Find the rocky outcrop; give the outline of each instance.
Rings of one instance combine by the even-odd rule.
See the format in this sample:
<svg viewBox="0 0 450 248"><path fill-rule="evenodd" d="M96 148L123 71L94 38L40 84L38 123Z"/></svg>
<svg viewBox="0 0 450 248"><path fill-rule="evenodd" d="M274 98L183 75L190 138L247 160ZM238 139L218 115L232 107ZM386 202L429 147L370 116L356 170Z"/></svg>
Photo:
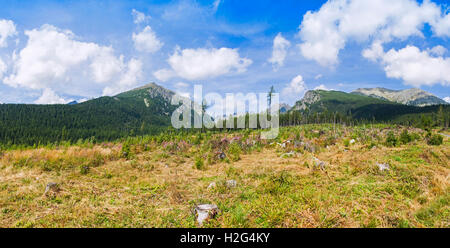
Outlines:
<svg viewBox="0 0 450 248"><path fill-rule="evenodd" d="M296 105L291 109L296 110L300 110L302 111L307 109L310 105L320 101L321 99L320 93L318 91L314 90L313 91L309 91L307 92L302 100L296 103Z"/></svg>

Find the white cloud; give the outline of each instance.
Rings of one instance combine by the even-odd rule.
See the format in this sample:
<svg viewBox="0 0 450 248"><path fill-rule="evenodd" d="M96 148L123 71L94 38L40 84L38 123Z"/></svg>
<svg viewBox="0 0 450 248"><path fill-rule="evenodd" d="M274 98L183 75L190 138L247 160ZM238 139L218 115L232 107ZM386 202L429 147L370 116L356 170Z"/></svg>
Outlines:
<svg viewBox="0 0 450 248"><path fill-rule="evenodd" d="M300 74L291 80L291 82L282 90L281 94L284 99L289 100L299 100L307 89L307 87L302 76Z"/></svg>
<svg viewBox="0 0 450 248"><path fill-rule="evenodd" d="M177 47L173 55L169 57L168 62L172 69L163 69L155 72L154 75L158 80L165 81L173 77L178 77L189 80L199 80L213 78L233 72L240 73L245 72L248 66L252 65L252 60L245 58L241 58L237 49L223 48L218 49L214 48L210 49L201 48L197 49L186 49L182 50Z"/></svg>
<svg viewBox="0 0 450 248"><path fill-rule="evenodd" d="M321 74L319 74L315 76L314 79L317 80L323 77L323 75Z"/></svg>
<svg viewBox="0 0 450 248"><path fill-rule="evenodd" d="M134 87L139 80L143 77L143 64L140 60L136 59L131 59L126 66L127 68L120 77L118 83L106 87L103 91L103 95L114 95L125 91L130 89Z"/></svg>
<svg viewBox="0 0 450 248"><path fill-rule="evenodd" d="M430 49L427 49L427 51L431 54L438 56L443 56L447 51L448 50L444 47L439 45L437 46L436 46Z"/></svg>
<svg viewBox="0 0 450 248"><path fill-rule="evenodd" d="M45 89L44 89L42 94L41 97L34 102L36 104L66 104L74 100L66 100L57 95L53 90L47 88Z"/></svg>
<svg viewBox="0 0 450 248"><path fill-rule="evenodd" d="M274 38L273 45L273 49L272 56L269 60L269 62L273 64L275 70L284 65L284 61L287 55L287 50L291 45L291 43L287 40L280 33Z"/></svg>
<svg viewBox="0 0 450 248"><path fill-rule="evenodd" d="M450 97L445 97L442 99L448 103L450 103Z"/></svg>
<svg viewBox="0 0 450 248"><path fill-rule="evenodd" d="M25 31L25 35L29 37L26 45L17 55L13 56L13 61L12 74L6 77L4 81L7 85L14 87L22 87L30 89L51 89L55 92L89 97L99 95L104 89L121 88L131 86L137 83L138 78L129 74L140 76L140 70L139 62L133 59L126 63L123 56L115 57L113 48L92 43L84 42L76 40L76 36L69 30L60 30L53 26L44 24L41 28Z"/></svg>
<svg viewBox="0 0 450 248"><path fill-rule="evenodd" d="M184 97L190 98L190 93L188 91L189 84L182 82L178 82L174 84L175 88L175 92L180 95Z"/></svg>
<svg viewBox="0 0 450 248"><path fill-rule="evenodd" d="M320 85L314 88L314 90L320 90L328 91L332 90L328 88L323 84Z"/></svg>
<svg viewBox="0 0 450 248"><path fill-rule="evenodd" d="M450 37L450 13L448 13L444 16L441 17L443 18L438 18L432 26L433 29L435 33L439 36L445 36Z"/></svg>
<svg viewBox="0 0 450 248"><path fill-rule="evenodd" d="M3 78L4 73L5 74L7 70L7 66L0 57L0 80L4 79Z"/></svg>
<svg viewBox="0 0 450 248"><path fill-rule="evenodd" d="M145 22L147 22L150 18L150 16L145 15L145 14L134 9L133 8L132 13L134 21L135 24L139 24Z"/></svg>
<svg viewBox="0 0 450 248"><path fill-rule="evenodd" d="M159 50L160 50L163 45L163 44L157 37L155 33L151 28L150 26L146 26L143 31L137 34L133 33L133 36L132 36L136 50L143 52L153 53Z"/></svg>
<svg viewBox="0 0 450 248"><path fill-rule="evenodd" d="M417 87L424 85L430 86L439 83L443 85L450 85L450 58L445 58L441 56L432 56L430 51L420 51L420 49L414 46L408 46L399 50L392 49L386 53L383 51L383 47L379 44L374 44L372 47L363 51L363 56L373 61L377 61L383 65L387 77L391 78L402 79L406 85Z"/></svg>
<svg viewBox="0 0 450 248"><path fill-rule="evenodd" d="M7 40L8 38L16 35L17 34L16 27L13 21L9 20L0 20L0 48L2 47L6 47L7 45Z"/></svg>
<svg viewBox="0 0 450 248"><path fill-rule="evenodd" d="M382 45L381 42L377 41L375 42L374 42L370 48L363 50L362 54L363 56L364 57L370 60L375 62L384 55L384 50Z"/></svg>
<svg viewBox="0 0 450 248"><path fill-rule="evenodd" d="M441 8L428 0L423 1L422 5L413 0L329 0L316 12L308 11L304 16L300 28L299 35L303 42L299 46L301 52L305 58L313 60L324 66L332 66L338 63L338 54L345 46L347 42L351 40L359 42L363 42L369 40L377 40L384 44L394 39L405 39L413 35L418 36L423 36L421 30L426 22L431 25L435 35L442 36L450 34L449 15L444 16L441 12Z"/></svg>
<svg viewBox="0 0 450 248"><path fill-rule="evenodd" d="M163 82L167 81L172 78L176 76L175 72L169 69L162 69L153 73L155 77L159 80Z"/></svg>

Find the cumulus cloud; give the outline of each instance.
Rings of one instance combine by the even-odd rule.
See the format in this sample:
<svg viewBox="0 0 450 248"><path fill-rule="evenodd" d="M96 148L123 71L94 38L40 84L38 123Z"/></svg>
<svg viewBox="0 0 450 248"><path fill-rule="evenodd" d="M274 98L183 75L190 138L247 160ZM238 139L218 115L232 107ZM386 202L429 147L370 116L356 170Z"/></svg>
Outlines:
<svg viewBox="0 0 450 248"><path fill-rule="evenodd" d="M52 90L48 88L46 88L45 90L44 88L42 95L33 103L38 104L66 104L74 100L66 100L63 98L59 96Z"/></svg>
<svg viewBox="0 0 450 248"><path fill-rule="evenodd" d="M450 97L445 97L442 99L448 103L450 103Z"/></svg>
<svg viewBox="0 0 450 248"><path fill-rule="evenodd" d="M233 72L238 73L246 72L248 66L252 65L252 60L245 58L241 58L237 49L223 48L218 49L214 48L210 49L201 48L195 49L187 49L181 50L178 46L173 55L170 56L168 60L171 69L163 69L155 72L154 75L159 81L166 81L173 77L178 77L189 80L200 80L213 78Z"/></svg>
<svg viewBox="0 0 450 248"><path fill-rule="evenodd" d="M313 60L324 66L332 66L338 63L338 54L345 46L347 42L351 40L359 42L363 42L369 40L377 40L384 43L397 39L405 39L411 36L423 36L421 30L424 24L428 23L436 36L450 36L449 14L446 15L442 14L440 6L427 0L420 4L414 0L329 0L316 12L309 11L304 15L303 20L300 26L299 37L303 40L299 47L301 52L305 58Z"/></svg>
<svg viewBox="0 0 450 248"><path fill-rule="evenodd" d="M120 88L131 86L137 83L138 78L142 66L138 60L132 59L126 63L123 56L115 56L113 47L103 46L93 43L78 41L73 33L68 30L62 30L50 25L43 25L40 29L26 30L24 35L28 36L28 41L26 45L13 59L12 73L3 80L8 85L14 87L21 87L38 90L41 89L51 89L59 93L63 93L71 95L90 96L96 96L105 89ZM112 90L106 90L103 94L112 93Z"/></svg>
<svg viewBox="0 0 450 248"><path fill-rule="evenodd" d="M273 45L273 49L272 56L269 60L269 62L273 64L275 70L284 65L284 61L287 55L287 50L291 45L291 43L287 40L280 33L274 38Z"/></svg>
<svg viewBox="0 0 450 248"><path fill-rule="evenodd" d="M437 18L437 19L432 26L433 31L439 36L445 36L450 37L450 13L448 13L444 16L441 17L443 18Z"/></svg>
<svg viewBox="0 0 450 248"><path fill-rule="evenodd" d="M7 40L8 38L16 35L17 34L16 27L13 21L9 20L0 20L0 48L2 47L6 47L7 45Z"/></svg>
<svg viewBox="0 0 450 248"><path fill-rule="evenodd" d="M430 86L439 83L443 85L450 85L450 58L445 58L441 56L432 55L432 53L428 51L422 51L418 48L414 46L408 46L399 50L392 49L385 53L382 46L378 43L376 43L370 48L363 51L363 56L373 61L377 61L383 65L387 77L399 79L403 80L404 84L419 87L423 85Z"/></svg>
<svg viewBox="0 0 450 248"><path fill-rule="evenodd" d="M298 75L299 76L294 77L288 85L282 90L281 94L285 99L290 100L299 100L307 89L307 87L302 76Z"/></svg>
<svg viewBox="0 0 450 248"><path fill-rule="evenodd" d="M150 19L150 16L148 16L141 12L134 9L133 8L132 13L135 25L136 24L138 24L146 22Z"/></svg>
<svg viewBox="0 0 450 248"><path fill-rule="evenodd" d="M140 60L136 59L131 59L126 66L127 68L120 77L118 82L116 83L106 87L103 91L103 95L114 95L122 92L128 90L136 85L143 76L143 64Z"/></svg>
<svg viewBox="0 0 450 248"><path fill-rule="evenodd" d="M151 28L150 26L146 26L143 31L137 34L133 32L133 36L132 36L136 50L140 51L141 52L153 53L159 50L160 50L163 45L163 44L157 37L155 33Z"/></svg>

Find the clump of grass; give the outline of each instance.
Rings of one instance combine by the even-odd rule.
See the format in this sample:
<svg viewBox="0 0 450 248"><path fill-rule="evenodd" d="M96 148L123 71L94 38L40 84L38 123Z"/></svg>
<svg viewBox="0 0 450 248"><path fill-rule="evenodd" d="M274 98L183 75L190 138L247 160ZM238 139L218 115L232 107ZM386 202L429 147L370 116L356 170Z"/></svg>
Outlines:
<svg viewBox="0 0 450 248"><path fill-rule="evenodd" d="M265 187L267 192L273 194L280 194L288 192L290 188L293 183L293 177L289 172L283 171L280 174L272 176L266 184Z"/></svg>

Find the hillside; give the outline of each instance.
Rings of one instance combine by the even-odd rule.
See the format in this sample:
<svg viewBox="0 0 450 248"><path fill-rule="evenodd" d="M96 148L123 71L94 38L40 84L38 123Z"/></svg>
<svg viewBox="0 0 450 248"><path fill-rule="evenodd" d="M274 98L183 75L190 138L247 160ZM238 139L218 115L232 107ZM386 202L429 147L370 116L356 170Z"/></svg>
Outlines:
<svg viewBox="0 0 450 248"><path fill-rule="evenodd" d="M392 102L380 99L373 98L365 96L356 95L338 91L313 90L307 92L302 100L297 102L292 109L302 111L307 109L311 112L320 112L326 110L333 112L337 112L346 113L347 111L371 104L399 105Z"/></svg>
<svg viewBox="0 0 450 248"><path fill-rule="evenodd" d="M398 103L378 98L357 94L334 91L314 90L307 92L302 100L297 102L291 110L312 113L321 113L325 112L332 113L338 113L342 115L347 115L357 119L362 119L382 121L397 121L404 120L406 115L409 119L414 118L419 118L421 114L438 113L440 106L438 105L428 106L424 107L412 106ZM441 105L445 114L448 116L450 112L450 105Z"/></svg>
<svg viewBox="0 0 450 248"><path fill-rule="evenodd" d="M434 105L447 104L445 101L437 97L430 93L417 88L402 90L393 90L382 88L361 88L351 92L354 94L373 97L412 106L429 106Z"/></svg>
<svg viewBox="0 0 450 248"><path fill-rule="evenodd" d="M170 116L176 107L170 104L171 97L174 93L155 84L150 84L143 87L123 93L113 97L102 97L78 104L70 105L37 105L15 104L0 104L0 138L3 143L22 144L30 145L57 141L61 140L76 141L81 138L85 139L93 137L98 140L110 140L134 134L150 134L158 132L170 125Z"/></svg>

